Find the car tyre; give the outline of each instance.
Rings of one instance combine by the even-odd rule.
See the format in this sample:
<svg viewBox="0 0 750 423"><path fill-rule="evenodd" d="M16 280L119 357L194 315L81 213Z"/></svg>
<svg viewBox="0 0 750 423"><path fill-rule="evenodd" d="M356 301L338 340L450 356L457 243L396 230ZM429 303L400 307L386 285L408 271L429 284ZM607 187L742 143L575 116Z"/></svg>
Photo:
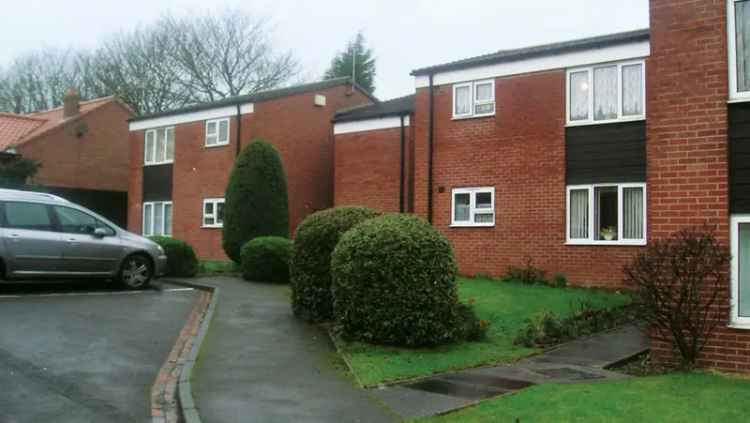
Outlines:
<svg viewBox="0 0 750 423"><path fill-rule="evenodd" d="M142 289L148 287L154 274L152 262L144 255L140 254L135 254L130 256L129 256L123 261L118 279L120 284L127 289Z"/></svg>

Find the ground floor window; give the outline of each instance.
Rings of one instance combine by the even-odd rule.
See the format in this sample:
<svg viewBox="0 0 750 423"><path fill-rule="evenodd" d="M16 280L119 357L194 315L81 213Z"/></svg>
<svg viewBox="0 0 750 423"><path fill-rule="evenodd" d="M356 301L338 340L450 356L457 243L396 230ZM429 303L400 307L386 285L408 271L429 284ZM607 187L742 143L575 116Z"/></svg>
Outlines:
<svg viewBox="0 0 750 423"><path fill-rule="evenodd" d="M210 199L205 199L203 203L203 227L218 228L223 227L224 204L225 200L222 198L212 198Z"/></svg>
<svg viewBox="0 0 750 423"><path fill-rule="evenodd" d="M452 226L494 226L495 220L495 192L494 187L482 187L480 188L461 188L453 189L452 194Z"/></svg>
<svg viewBox="0 0 750 423"><path fill-rule="evenodd" d="M644 245L646 241L646 185L641 183L633 184L600 184L567 186L567 243L572 244L606 244Z"/></svg>
<svg viewBox="0 0 750 423"><path fill-rule="evenodd" d="M750 214L747 215L736 215L732 217L731 227L732 283L732 299L731 303L732 317L732 324L743 325L750 327Z"/></svg>
<svg viewBox="0 0 750 423"><path fill-rule="evenodd" d="M143 203L143 236L171 236L172 232L172 201L161 201L159 202L147 202Z"/></svg>

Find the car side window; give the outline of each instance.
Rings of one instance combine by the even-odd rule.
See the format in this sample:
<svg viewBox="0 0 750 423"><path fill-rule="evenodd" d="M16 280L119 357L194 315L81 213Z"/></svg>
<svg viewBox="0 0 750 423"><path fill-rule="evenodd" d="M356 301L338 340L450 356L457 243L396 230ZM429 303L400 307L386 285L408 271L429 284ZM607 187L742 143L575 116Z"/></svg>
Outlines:
<svg viewBox="0 0 750 423"><path fill-rule="evenodd" d="M114 234L112 229L98 219L86 213L76 209L60 206L54 206L53 208L55 211L61 231L66 233L87 234L93 234L94 230L98 228L104 228L109 236Z"/></svg>
<svg viewBox="0 0 750 423"><path fill-rule="evenodd" d="M4 223L6 228L45 231L52 231L54 228L47 206L43 204L20 202L6 202L4 205L5 219Z"/></svg>

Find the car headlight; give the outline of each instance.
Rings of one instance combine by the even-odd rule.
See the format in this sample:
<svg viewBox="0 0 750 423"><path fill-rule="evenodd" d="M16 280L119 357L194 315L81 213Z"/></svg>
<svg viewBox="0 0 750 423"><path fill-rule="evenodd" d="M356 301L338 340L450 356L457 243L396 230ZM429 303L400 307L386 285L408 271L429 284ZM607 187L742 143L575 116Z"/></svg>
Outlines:
<svg viewBox="0 0 750 423"><path fill-rule="evenodd" d="M165 254L165 251L162 246L157 244L157 249L160 254L163 255Z"/></svg>

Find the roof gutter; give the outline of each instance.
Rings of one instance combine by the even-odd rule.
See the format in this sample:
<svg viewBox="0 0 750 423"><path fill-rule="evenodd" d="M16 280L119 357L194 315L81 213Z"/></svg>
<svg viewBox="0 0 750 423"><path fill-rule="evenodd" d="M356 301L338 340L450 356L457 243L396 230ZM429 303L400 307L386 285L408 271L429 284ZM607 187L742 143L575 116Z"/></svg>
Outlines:
<svg viewBox="0 0 750 423"><path fill-rule="evenodd" d="M428 76L429 80L429 100L428 147L428 163L427 200L428 202L427 219L431 225L433 221L433 160L434 127L434 103L433 80L434 74L430 73Z"/></svg>

